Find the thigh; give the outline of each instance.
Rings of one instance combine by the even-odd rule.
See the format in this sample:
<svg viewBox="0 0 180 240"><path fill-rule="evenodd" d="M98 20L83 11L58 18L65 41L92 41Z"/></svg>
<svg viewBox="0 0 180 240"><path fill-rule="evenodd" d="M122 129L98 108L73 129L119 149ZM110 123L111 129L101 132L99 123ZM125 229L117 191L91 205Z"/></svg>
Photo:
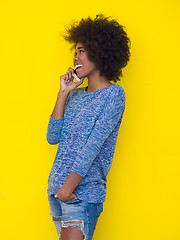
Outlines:
<svg viewBox="0 0 180 240"><path fill-rule="evenodd" d="M70 235L74 233L74 235L76 230L77 232L77 227L80 228L84 236L84 239L89 240L91 240L97 223L97 221L102 211L102 204L90 203L77 199L67 202L61 201L63 200L58 199L59 203L61 204L62 214L62 228L61 232L63 237L65 230L67 235L67 231L69 231L69 235L68 239L72 239ZM68 227L74 227L68 229Z"/></svg>
<svg viewBox="0 0 180 240"><path fill-rule="evenodd" d="M62 217L62 211L61 206L59 202L55 196L53 195L48 195L49 204L51 212L50 213L51 216L57 218Z"/></svg>

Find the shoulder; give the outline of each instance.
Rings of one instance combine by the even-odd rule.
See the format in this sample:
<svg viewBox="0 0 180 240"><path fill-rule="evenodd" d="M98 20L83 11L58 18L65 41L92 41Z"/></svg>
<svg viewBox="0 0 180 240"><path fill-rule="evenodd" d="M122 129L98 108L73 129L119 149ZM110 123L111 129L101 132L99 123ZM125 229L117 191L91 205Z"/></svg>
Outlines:
<svg viewBox="0 0 180 240"><path fill-rule="evenodd" d="M125 92L122 86L121 86L117 84L112 84L110 90L110 92L109 97L112 101L116 99L117 100L125 101Z"/></svg>

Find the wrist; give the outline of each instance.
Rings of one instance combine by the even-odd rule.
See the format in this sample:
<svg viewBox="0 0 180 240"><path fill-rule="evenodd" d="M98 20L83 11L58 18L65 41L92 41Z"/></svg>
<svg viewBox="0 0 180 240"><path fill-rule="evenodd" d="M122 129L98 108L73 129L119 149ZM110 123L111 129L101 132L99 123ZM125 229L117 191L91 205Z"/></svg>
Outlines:
<svg viewBox="0 0 180 240"><path fill-rule="evenodd" d="M66 90L62 90L60 89L58 93L58 96L68 96L70 92L71 91Z"/></svg>
<svg viewBox="0 0 180 240"><path fill-rule="evenodd" d="M78 197L73 193L68 193L66 190L65 192L62 188L60 189L59 190L56 195L56 197L57 197L62 200L65 201L70 201L75 199Z"/></svg>
<svg viewBox="0 0 180 240"><path fill-rule="evenodd" d="M65 102L68 97L69 93L70 92L60 91L59 91L57 95L57 99L61 101Z"/></svg>

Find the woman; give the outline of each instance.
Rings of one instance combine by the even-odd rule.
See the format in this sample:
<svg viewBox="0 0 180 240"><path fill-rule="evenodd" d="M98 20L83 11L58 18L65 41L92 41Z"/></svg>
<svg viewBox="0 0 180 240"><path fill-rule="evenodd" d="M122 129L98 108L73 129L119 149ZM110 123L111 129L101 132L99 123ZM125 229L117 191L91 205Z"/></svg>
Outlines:
<svg viewBox="0 0 180 240"><path fill-rule="evenodd" d="M97 15L95 19L88 18L70 26L65 37L72 44L75 49L74 63L79 66L76 71L77 75L81 80L77 82L73 79L74 70L70 67L66 73L60 77L60 88L55 106L49 120L47 135L47 140L49 144L59 144L57 152L50 174L48 181L48 195L52 218L61 240L80 240L82 239L91 240L99 217L103 209L103 202L105 201L106 191L107 175L110 169L114 152L119 129L122 119L125 106L125 94L122 87L109 81L117 82L122 75L122 68L126 66L130 56L129 46L130 41L122 26L116 21L108 17L101 15ZM82 84L85 77L88 77L88 86L76 88Z"/></svg>

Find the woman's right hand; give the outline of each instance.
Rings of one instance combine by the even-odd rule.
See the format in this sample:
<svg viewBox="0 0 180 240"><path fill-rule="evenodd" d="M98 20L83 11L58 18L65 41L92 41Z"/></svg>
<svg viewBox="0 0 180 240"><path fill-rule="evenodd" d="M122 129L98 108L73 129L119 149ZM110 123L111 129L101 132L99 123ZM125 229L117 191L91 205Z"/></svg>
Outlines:
<svg viewBox="0 0 180 240"><path fill-rule="evenodd" d="M74 90L76 88L83 83L84 78L82 78L79 82L75 82L73 81L74 77L71 75L74 73L74 69L70 68L69 68L67 72L65 73L67 74L62 75L60 78L60 91L66 92L70 92Z"/></svg>

